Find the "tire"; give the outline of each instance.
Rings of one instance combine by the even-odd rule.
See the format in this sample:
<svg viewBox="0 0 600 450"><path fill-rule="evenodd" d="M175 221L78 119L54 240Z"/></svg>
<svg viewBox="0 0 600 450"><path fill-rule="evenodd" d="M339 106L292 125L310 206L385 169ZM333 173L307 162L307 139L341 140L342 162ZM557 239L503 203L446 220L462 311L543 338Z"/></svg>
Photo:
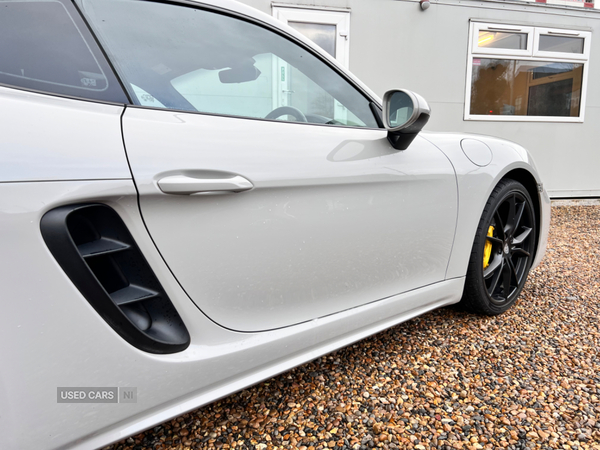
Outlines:
<svg viewBox="0 0 600 450"><path fill-rule="evenodd" d="M523 184L511 179L501 180L490 196L484 210L477 229L467 271L464 291L461 303L468 311L494 316L502 313L509 309L518 297L526 281L533 260L537 233L534 207L530 196Z"/></svg>

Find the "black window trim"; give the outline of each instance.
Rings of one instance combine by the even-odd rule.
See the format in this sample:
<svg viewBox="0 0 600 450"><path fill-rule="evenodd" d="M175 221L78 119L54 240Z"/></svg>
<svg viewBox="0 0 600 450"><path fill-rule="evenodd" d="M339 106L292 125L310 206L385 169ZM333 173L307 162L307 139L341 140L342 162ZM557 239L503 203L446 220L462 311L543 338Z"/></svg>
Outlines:
<svg viewBox="0 0 600 450"><path fill-rule="evenodd" d="M133 103L131 98L127 90L112 61L109 57L107 53L96 35L93 29L75 1L71 0L71 4L72 3L79 16L85 25L91 36L94 41L99 49L112 73L119 84L120 87L129 103L129 105Z"/></svg>

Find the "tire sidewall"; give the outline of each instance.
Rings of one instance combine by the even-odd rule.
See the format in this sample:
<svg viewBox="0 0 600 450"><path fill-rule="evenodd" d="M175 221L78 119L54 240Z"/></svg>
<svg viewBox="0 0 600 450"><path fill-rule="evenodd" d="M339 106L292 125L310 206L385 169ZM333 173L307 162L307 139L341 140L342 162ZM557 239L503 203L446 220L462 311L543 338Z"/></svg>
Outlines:
<svg viewBox="0 0 600 450"><path fill-rule="evenodd" d="M494 315L500 314L506 311L515 303L521 292L527 280L533 257L533 251L535 247L535 237L537 234L537 226L533 202L526 188L520 183L514 180L503 180L496 187L489 198L481 218L474 241L473 249L467 277L474 277L477 282L470 285L475 284L478 288L478 292L472 293L481 299L483 304L479 305L481 310L487 314ZM518 193L524 197L529 205L531 212L531 218L533 226L531 239L534 239L532 251L532 256L528 258L523 277L516 291L508 301L502 305L498 305L492 302L486 287L483 274L484 270L483 265L484 251L488 229L492 222L495 213L498 207L514 193Z"/></svg>

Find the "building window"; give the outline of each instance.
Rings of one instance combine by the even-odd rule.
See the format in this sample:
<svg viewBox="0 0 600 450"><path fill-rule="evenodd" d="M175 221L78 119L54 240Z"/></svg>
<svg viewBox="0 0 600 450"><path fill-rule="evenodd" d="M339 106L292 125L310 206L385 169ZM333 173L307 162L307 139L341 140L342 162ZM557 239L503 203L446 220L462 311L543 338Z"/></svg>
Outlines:
<svg viewBox="0 0 600 450"><path fill-rule="evenodd" d="M467 73L465 120L536 121L583 122L586 86L591 36L590 32L522 26L513 26L472 22L470 31L469 62Z"/></svg>

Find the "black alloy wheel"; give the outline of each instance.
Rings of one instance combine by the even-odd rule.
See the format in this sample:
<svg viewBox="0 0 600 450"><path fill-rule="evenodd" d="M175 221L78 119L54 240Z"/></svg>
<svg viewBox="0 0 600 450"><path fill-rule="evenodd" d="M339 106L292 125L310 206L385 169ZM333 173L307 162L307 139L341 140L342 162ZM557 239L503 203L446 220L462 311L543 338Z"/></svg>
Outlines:
<svg viewBox="0 0 600 450"><path fill-rule="evenodd" d="M503 313L515 302L525 283L533 260L537 232L533 203L527 190L522 184L513 180L507 179L501 181L490 195L479 224L471 254L462 302L466 308L474 312L495 315Z"/></svg>

